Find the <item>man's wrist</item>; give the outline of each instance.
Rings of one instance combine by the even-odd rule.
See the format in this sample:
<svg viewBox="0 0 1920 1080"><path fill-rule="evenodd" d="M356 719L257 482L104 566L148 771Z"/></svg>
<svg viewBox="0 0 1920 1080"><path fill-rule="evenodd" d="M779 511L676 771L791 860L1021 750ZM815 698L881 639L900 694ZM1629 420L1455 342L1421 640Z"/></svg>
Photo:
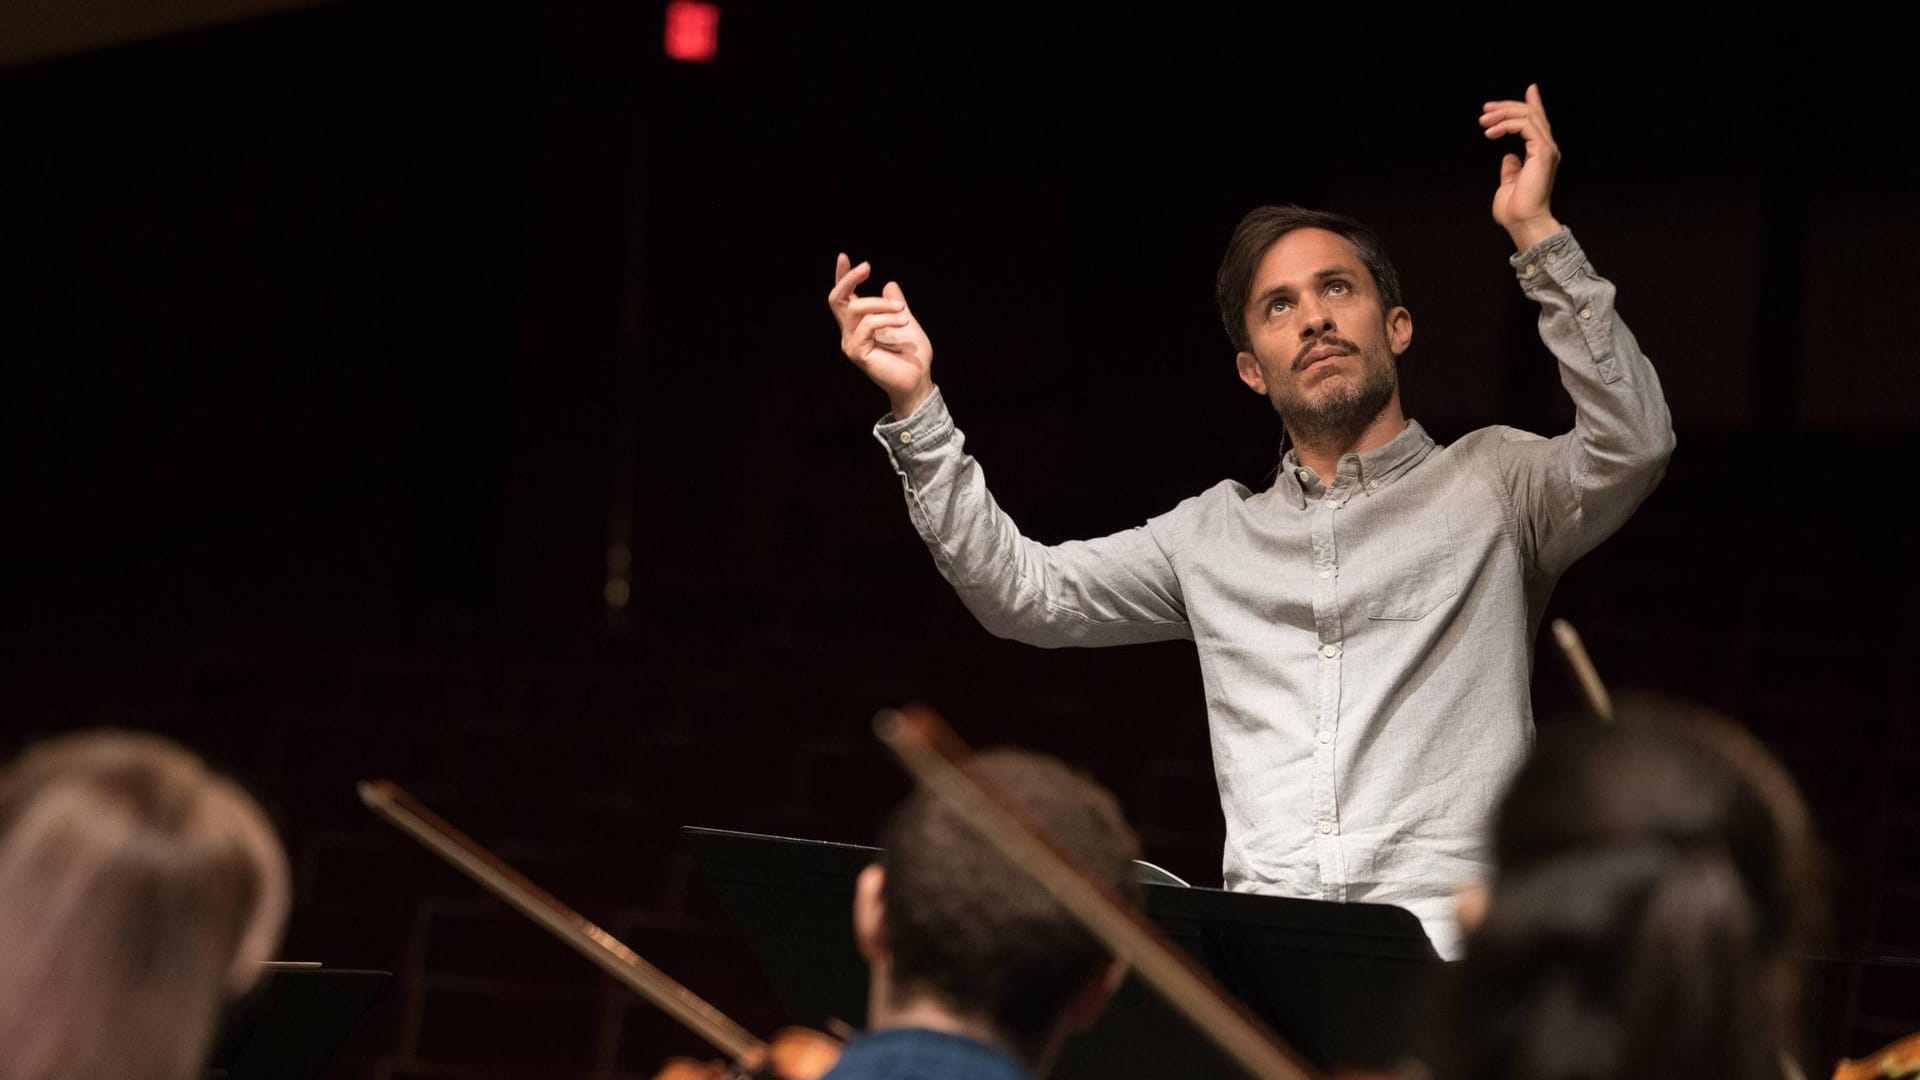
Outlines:
<svg viewBox="0 0 1920 1080"><path fill-rule="evenodd" d="M1525 252L1540 242L1553 236L1563 230L1564 226L1550 215L1543 217L1513 224L1508 230L1518 252Z"/></svg>
<svg viewBox="0 0 1920 1080"><path fill-rule="evenodd" d="M895 421L906 421L932 396L933 385L929 382L906 395L890 399L891 415Z"/></svg>

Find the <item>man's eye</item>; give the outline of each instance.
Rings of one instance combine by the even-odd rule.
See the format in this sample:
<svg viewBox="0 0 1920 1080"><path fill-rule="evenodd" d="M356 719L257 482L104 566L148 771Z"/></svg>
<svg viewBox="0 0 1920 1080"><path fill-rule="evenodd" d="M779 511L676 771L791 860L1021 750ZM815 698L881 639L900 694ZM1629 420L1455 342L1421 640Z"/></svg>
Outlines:
<svg viewBox="0 0 1920 1080"><path fill-rule="evenodd" d="M1285 314L1290 308L1290 303L1285 300L1275 300L1270 304L1269 313L1276 315Z"/></svg>
<svg viewBox="0 0 1920 1080"><path fill-rule="evenodd" d="M1345 281L1336 280L1329 283L1328 288L1328 292L1333 295L1348 295L1351 291L1351 286Z"/></svg>

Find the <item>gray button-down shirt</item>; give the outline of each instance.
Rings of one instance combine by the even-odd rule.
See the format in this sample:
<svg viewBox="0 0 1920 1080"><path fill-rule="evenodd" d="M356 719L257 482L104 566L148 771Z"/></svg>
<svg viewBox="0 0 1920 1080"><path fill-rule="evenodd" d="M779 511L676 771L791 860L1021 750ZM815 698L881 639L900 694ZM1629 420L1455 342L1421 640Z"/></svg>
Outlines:
<svg viewBox="0 0 1920 1080"><path fill-rule="evenodd" d="M1541 305L1540 330L1577 408L1573 431L1551 439L1504 427L1482 428L1442 448L1414 421L1387 445L1340 459L1335 477L1319 477L1288 452L1274 484L1260 493L1228 480L1135 528L1102 538L1048 546L1026 539L995 502L938 392L910 418L875 427L904 483L909 514L943 574L986 628L997 635L1047 647L1107 645L1190 637L1198 648L1227 837L1223 865L1226 887L1300 897L1399 904L1419 916L1443 956L1458 950L1450 899L1457 887L1484 874L1486 819L1531 744L1531 645L1553 584L1569 565L1619 527L1658 482L1675 441L1657 376L1614 309L1614 287L1592 271L1576 241L1565 231L1512 258L1522 290Z"/></svg>

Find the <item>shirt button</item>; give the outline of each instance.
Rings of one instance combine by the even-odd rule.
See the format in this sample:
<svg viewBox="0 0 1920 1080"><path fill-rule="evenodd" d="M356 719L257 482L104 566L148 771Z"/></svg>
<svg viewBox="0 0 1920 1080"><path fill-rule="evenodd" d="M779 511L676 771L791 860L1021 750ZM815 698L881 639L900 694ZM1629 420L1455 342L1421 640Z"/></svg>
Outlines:
<svg viewBox="0 0 1920 1080"><path fill-rule="evenodd" d="M1590 320L1592 317L1592 309L1589 307L1580 309L1578 315L1583 320Z"/></svg>
<svg viewBox="0 0 1920 1080"><path fill-rule="evenodd" d="M1323 580L1329 579L1333 576L1333 572L1328 569L1323 569L1318 572L1318 577Z"/></svg>
<svg viewBox="0 0 1920 1080"><path fill-rule="evenodd" d="M1308 470L1304 468L1296 470L1296 476L1297 480L1304 484L1308 482L1310 478Z"/></svg>
<svg viewBox="0 0 1920 1080"><path fill-rule="evenodd" d="M1325 745L1330 744L1333 739L1333 735L1331 731L1327 730L1322 730L1317 733L1317 739L1320 744Z"/></svg>
<svg viewBox="0 0 1920 1080"><path fill-rule="evenodd" d="M1333 830L1333 826L1331 822L1323 821L1318 824L1318 832L1323 835L1327 835L1331 834Z"/></svg>
<svg viewBox="0 0 1920 1080"><path fill-rule="evenodd" d="M1523 276L1529 278L1535 276L1538 268L1536 263L1527 263L1523 269Z"/></svg>
<svg viewBox="0 0 1920 1080"><path fill-rule="evenodd" d="M1339 656L1339 646L1335 644L1324 644L1321 650L1322 655L1327 658L1333 658Z"/></svg>
<svg viewBox="0 0 1920 1080"><path fill-rule="evenodd" d="M1366 486L1368 490L1377 490L1379 486L1379 480L1369 480Z"/></svg>
<svg viewBox="0 0 1920 1080"><path fill-rule="evenodd" d="M911 444L914 440L913 433L908 430L902 430L899 435L899 442L904 445Z"/></svg>

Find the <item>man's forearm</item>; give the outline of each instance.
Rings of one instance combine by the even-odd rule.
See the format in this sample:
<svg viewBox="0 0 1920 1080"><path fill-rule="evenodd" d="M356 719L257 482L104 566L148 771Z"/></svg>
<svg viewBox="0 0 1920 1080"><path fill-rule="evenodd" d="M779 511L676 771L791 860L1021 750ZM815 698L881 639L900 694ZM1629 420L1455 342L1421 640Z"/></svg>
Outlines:
<svg viewBox="0 0 1920 1080"><path fill-rule="evenodd" d="M964 441L937 391L907 421L885 420L874 429L901 479L909 515L943 575L983 626L995 635L1046 647L1118 644L1183 637L1189 633L1171 564L1144 526L1097 539L1050 546L1026 539L988 492L980 464L964 452Z"/></svg>

